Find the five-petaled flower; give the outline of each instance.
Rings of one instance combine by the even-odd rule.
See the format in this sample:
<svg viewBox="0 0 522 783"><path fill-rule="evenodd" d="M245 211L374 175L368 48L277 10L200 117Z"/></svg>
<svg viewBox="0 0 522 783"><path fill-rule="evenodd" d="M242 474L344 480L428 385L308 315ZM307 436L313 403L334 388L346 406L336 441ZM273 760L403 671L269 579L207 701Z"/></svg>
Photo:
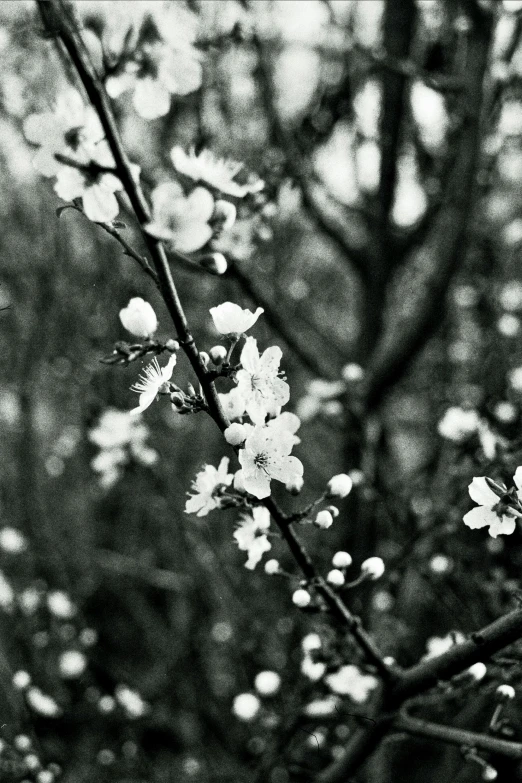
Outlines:
<svg viewBox="0 0 522 783"><path fill-rule="evenodd" d="M266 531L269 529L270 521L270 515L268 510L262 506L257 506L252 509L252 516L246 515L243 516L239 526L233 534L238 544L240 550L248 551L248 559L244 566L252 571L260 560L263 554L271 549L271 545L266 535Z"/></svg>
<svg viewBox="0 0 522 783"><path fill-rule="evenodd" d="M121 322L125 329L135 336L142 338L148 338L155 333L158 325L157 317L154 310L151 305L140 297L135 297L130 299L128 306L120 310L119 317Z"/></svg>
<svg viewBox="0 0 522 783"><path fill-rule="evenodd" d="M239 479L246 491L260 499L268 497L270 493L270 481L274 479L286 484L294 481L303 475L303 465L297 457L289 456L294 443L294 436L291 432L274 428L257 426L247 438L238 456L242 467Z"/></svg>
<svg viewBox="0 0 522 783"><path fill-rule="evenodd" d="M263 189L264 181L257 179L244 185L237 183L234 179L244 165L238 162L216 157L210 150L202 150L197 156L193 148L187 154L180 146L175 146L170 153L171 159L177 171L197 182L202 182L214 188L221 193L234 197L241 198L250 193L255 193Z"/></svg>
<svg viewBox="0 0 522 783"><path fill-rule="evenodd" d="M489 535L494 538L500 535L509 535L513 533L516 527L516 519L522 516L521 511L514 507L514 501L508 498L504 500L491 488L485 477L474 477L468 488L471 499L479 505L464 515L463 519L465 524L472 529L478 529L489 525ZM518 467L514 476L514 481L517 489L518 500L522 499L522 467Z"/></svg>
<svg viewBox="0 0 522 783"><path fill-rule="evenodd" d="M245 402L246 411L254 423L260 425L264 424L267 415L276 415L279 408L287 403L290 396L289 385L279 377L279 366L282 356L282 350L277 346L272 346L265 350L261 357L257 345L257 341L252 337L247 337L241 355L242 369L237 372L238 389Z"/></svg>
<svg viewBox="0 0 522 783"><path fill-rule="evenodd" d="M155 188L151 195L153 211L153 219L146 227L147 232L153 236L164 241L173 249L188 253L201 249L212 238L213 230L209 223L214 211L214 200L210 192L201 186L196 188L186 197L179 183L169 182L160 185Z"/></svg>
<svg viewBox="0 0 522 783"><path fill-rule="evenodd" d="M341 667L338 671L327 676L325 680L329 687L336 693L340 695L347 695L354 701L358 703L362 703L366 701L370 693L378 686L378 679L372 675L365 674L355 665L349 664Z"/></svg>
<svg viewBox="0 0 522 783"><path fill-rule="evenodd" d="M189 496L185 506L185 513L195 513L198 517L205 516L211 511L220 507L221 501L219 494L219 490L230 485L233 479L233 475L228 473L229 457L223 457L217 469L211 465L205 465L201 471L200 470L192 483L192 488L195 494Z"/></svg>
<svg viewBox="0 0 522 783"><path fill-rule="evenodd" d="M242 334L252 327L265 309L258 307L254 313L247 309L243 309L235 303L230 302L226 302L209 310L217 331L225 335L231 334L236 335Z"/></svg>
<svg viewBox="0 0 522 783"><path fill-rule="evenodd" d="M156 358L145 368L138 381L130 389L140 394L139 405L129 412L134 415L142 412L151 405L164 385L166 385L172 376L173 370L176 363L176 355L172 354L164 368L160 366Z"/></svg>

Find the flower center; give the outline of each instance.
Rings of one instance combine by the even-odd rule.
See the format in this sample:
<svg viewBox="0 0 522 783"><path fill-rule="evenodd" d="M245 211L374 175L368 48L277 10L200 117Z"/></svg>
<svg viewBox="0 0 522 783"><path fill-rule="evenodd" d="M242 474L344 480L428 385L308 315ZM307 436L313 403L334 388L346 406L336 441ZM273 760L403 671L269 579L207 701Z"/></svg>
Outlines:
<svg viewBox="0 0 522 783"><path fill-rule="evenodd" d="M81 141L81 135L82 127L76 127L68 130L65 134L64 138L66 145L72 149L73 151L77 151L80 145Z"/></svg>
<svg viewBox="0 0 522 783"><path fill-rule="evenodd" d="M262 470L268 477L269 473L267 466L268 464L268 456L264 453L258 453L254 458L254 463L257 469Z"/></svg>

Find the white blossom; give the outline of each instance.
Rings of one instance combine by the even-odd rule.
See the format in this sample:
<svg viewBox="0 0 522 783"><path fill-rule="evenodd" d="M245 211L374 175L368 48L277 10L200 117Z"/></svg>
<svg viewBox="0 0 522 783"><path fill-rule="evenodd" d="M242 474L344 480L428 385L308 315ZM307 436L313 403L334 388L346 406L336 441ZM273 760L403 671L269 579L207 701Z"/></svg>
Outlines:
<svg viewBox="0 0 522 783"><path fill-rule="evenodd" d="M335 587L341 587L345 582L345 577L341 570L337 569L333 569L329 571L326 577L326 581L330 584Z"/></svg>
<svg viewBox="0 0 522 783"><path fill-rule="evenodd" d="M376 580L380 578L384 573L385 567L384 563L382 559L378 557L370 557L364 561L361 565L361 574L365 575L372 580Z"/></svg>
<svg viewBox="0 0 522 783"><path fill-rule="evenodd" d="M465 514L463 521L470 529L479 529L483 527L489 527L489 535L494 538L500 535L509 535L513 533L516 527L516 518L522 516L516 509L506 505L500 505L500 498L491 488L488 484L485 477L474 477L468 488L471 499L479 505ZM514 479L519 493L522 488L522 468L517 468Z"/></svg>
<svg viewBox="0 0 522 783"><path fill-rule="evenodd" d="M152 221L146 225L146 231L151 235L166 242L169 248L186 253L192 253L202 248L211 239L213 231L209 223L214 210L214 200L210 192L202 187L197 187L186 196L178 182L168 182L158 185L151 193L152 209Z"/></svg>
<svg viewBox="0 0 522 783"><path fill-rule="evenodd" d="M465 641L465 636L460 632L454 632L442 637L432 637L428 639L426 645L427 649L427 653L423 656L423 660L428 660L443 654L456 644L459 644Z"/></svg>
<svg viewBox="0 0 522 783"><path fill-rule="evenodd" d="M270 559L266 561L264 569L266 574L273 575L279 573L281 569L279 562L275 559Z"/></svg>
<svg viewBox="0 0 522 783"><path fill-rule="evenodd" d="M478 432L480 421L478 414L474 409L468 410L455 406L447 409L438 424L438 431L441 436L457 443L461 443Z"/></svg>
<svg viewBox="0 0 522 783"><path fill-rule="evenodd" d="M352 559L351 555L347 552L343 551L339 551L334 554L332 559L332 563L335 568L345 568L349 567L352 563Z"/></svg>
<svg viewBox="0 0 522 783"><path fill-rule="evenodd" d="M239 461L242 467L242 481L246 491L261 499L270 496L270 482L273 478L285 484L302 476L303 466L299 459L289 455L293 445L293 437L289 431L276 432L267 427L256 427L246 440L244 446L239 452Z"/></svg>
<svg viewBox="0 0 522 783"><path fill-rule="evenodd" d="M255 688L261 696L272 696L279 690L281 683L281 678L279 674L273 671L262 671L257 674L254 681Z"/></svg>
<svg viewBox="0 0 522 783"><path fill-rule="evenodd" d="M508 375L509 382L511 386L514 390L518 392L522 392L522 366L519 366L510 371Z"/></svg>
<svg viewBox="0 0 522 783"><path fill-rule="evenodd" d="M278 409L287 403L290 396L289 385L279 377L279 366L282 356L282 350L277 346L272 346L265 350L261 356L257 347L257 341L252 337L247 337L241 355L241 362L242 368L237 373L238 391L243 396L246 411L254 423L260 425L264 423L267 415L276 413Z"/></svg>
<svg viewBox="0 0 522 783"><path fill-rule="evenodd" d="M242 693L235 697L232 708L233 712L237 718L243 721L248 722L254 719L257 715L260 709L261 705L258 697L250 693Z"/></svg>
<svg viewBox="0 0 522 783"><path fill-rule="evenodd" d="M202 182L227 195L234 197L241 198L250 193L254 193L263 189L265 183L257 177L253 183L242 185L233 180L244 164L237 162L216 157L210 150L202 150L197 156L193 148L187 154L180 146L175 146L170 153L173 164L178 172L198 182Z"/></svg>
<svg viewBox="0 0 522 783"><path fill-rule="evenodd" d="M327 492L330 497L334 497L345 498L350 493L353 486L353 482L349 475L345 474L337 474L330 479L327 486Z"/></svg>
<svg viewBox="0 0 522 783"><path fill-rule="evenodd" d="M38 687L31 687L25 692L26 699L30 707L36 712L43 716L51 718L60 716L61 712L61 709L54 699L41 691Z"/></svg>
<svg viewBox="0 0 522 783"><path fill-rule="evenodd" d="M60 619L71 619L77 613L77 609L67 594L63 591L59 590L48 592L47 597L47 605L49 610L52 614Z"/></svg>
<svg viewBox="0 0 522 783"><path fill-rule="evenodd" d="M300 608L304 608L308 606L311 602L311 598L310 593L306 590L301 588L294 591L292 597L292 601L296 606Z"/></svg>
<svg viewBox="0 0 522 783"><path fill-rule="evenodd" d="M331 715L335 712L339 702L339 700L335 695L330 695L322 699L317 699L309 703L304 707L304 711L307 716L313 718L318 718L327 717Z"/></svg>
<svg viewBox="0 0 522 783"><path fill-rule="evenodd" d="M220 334L229 335L227 334L237 335L241 334L249 330L255 323L265 309L258 307L254 313L247 309L243 309L235 303L230 302L226 302L210 309L210 313L214 322L215 327Z"/></svg>
<svg viewBox="0 0 522 783"><path fill-rule="evenodd" d="M227 393L217 393L225 414L230 421L242 417L245 411L245 407L243 398L236 386Z"/></svg>
<svg viewBox="0 0 522 783"><path fill-rule="evenodd" d="M0 548L10 554L19 554L26 550L27 546L27 542L26 539L20 531L13 527L5 526L0 531Z"/></svg>
<svg viewBox="0 0 522 783"><path fill-rule="evenodd" d="M140 395L139 405L130 411L130 414L135 415L142 412L149 407L156 398L160 390L171 379L176 362L176 355L172 354L164 368L160 366L156 358L145 368L138 381L130 389Z"/></svg>
<svg viewBox="0 0 522 783"><path fill-rule="evenodd" d="M192 488L195 494L189 496L185 506L185 513L194 513L200 517L205 516L211 511L220 507L221 501L218 492L220 488L229 486L233 479L233 475L228 473L229 457L223 457L217 469L211 465L205 465L201 471L200 470L192 483Z"/></svg>
<svg viewBox="0 0 522 783"><path fill-rule="evenodd" d="M140 338L149 338L156 332L158 325L157 317L154 310L151 305L140 297L135 297L130 299L128 306L120 310L119 317L121 322L125 329L133 335Z"/></svg>
<svg viewBox="0 0 522 783"><path fill-rule="evenodd" d="M119 685L115 691L115 696L116 700L124 709L131 718L138 718L143 716L148 710L148 706L139 693L123 685Z"/></svg>
<svg viewBox="0 0 522 783"><path fill-rule="evenodd" d="M18 670L13 676L12 681L15 688L19 690L23 690L29 686L31 682L31 678L28 672L23 670Z"/></svg>
<svg viewBox="0 0 522 783"><path fill-rule="evenodd" d="M316 516L314 523L315 526L321 529L328 529L332 525L334 520L333 516L330 511L326 510L320 510Z"/></svg>
<svg viewBox="0 0 522 783"><path fill-rule="evenodd" d="M231 424L224 432L225 439L229 444L233 446L237 446L243 443L249 433L249 431L246 426L236 422Z"/></svg>
<svg viewBox="0 0 522 783"><path fill-rule="evenodd" d="M516 695L515 689L511 686L507 684L502 684L497 687L495 692L497 696L500 700L513 700Z"/></svg>
<svg viewBox="0 0 522 783"><path fill-rule="evenodd" d="M263 506L257 506L252 509L252 516L247 515L243 515L240 524L233 534L240 550L248 552L248 558L244 566L252 571L261 559L264 553L271 549L271 545L266 535L270 525L270 512Z"/></svg>
<svg viewBox="0 0 522 783"><path fill-rule="evenodd" d="M378 685L378 679L372 675L365 674L356 666L350 664L341 667L338 671L325 677L325 680L329 687L337 694L350 696L352 700L358 703L363 703L368 699L369 695Z"/></svg>
<svg viewBox="0 0 522 783"><path fill-rule="evenodd" d="M121 181L113 174L109 172L92 173L69 166L62 166L58 173L54 189L58 196L67 202L77 198L81 198L84 212L87 217L94 222L111 222L116 218L119 212L119 206L115 193L123 189ZM102 166L110 166L112 162L112 157L109 153L102 156L98 155L95 162Z"/></svg>
<svg viewBox="0 0 522 783"><path fill-rule="evenodd" d="M68 679L74 679L80 676L85 671L87 664L87 660L84 654L76 650L66 650L59 656L59 669L62 676Z"/></svg>

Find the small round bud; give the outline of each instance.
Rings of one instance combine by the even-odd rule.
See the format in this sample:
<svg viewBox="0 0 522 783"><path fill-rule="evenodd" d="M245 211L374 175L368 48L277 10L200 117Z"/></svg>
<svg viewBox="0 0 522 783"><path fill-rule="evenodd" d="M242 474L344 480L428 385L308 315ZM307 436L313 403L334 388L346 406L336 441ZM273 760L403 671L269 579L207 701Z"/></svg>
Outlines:
<svg viewBox="0 0 522 783"><path fill-rule="evenodd" d="M272 696L279 690L281 683L281 677L275 671L262 671L255 676L254 684L256 689L261 696Z"/></svg>
<svg viewBox="0 0 522 783"><path fill-rule="evenodd" d="M306 608L311 602L311 596L309 592L303 589L297 589L292 596L292 602L299 608Z"/></svg>
<svg viewBox="0 0 522 783"><path fill-rule="evenodd" d="M353 484L352 478L346 474L339 474L332 477L328 483L327 488L327 492L330 497L334 497L345 498L351 491Z"/></svg>
<svg viewBox="0 0 522 783"><path fill-rule="evenodd" d="M309 653L315 650L321 649L322 645L321 637L316 633L312 632L303 637L301 644L302 648L305 653Z"/></svg>
<svg viewBox="0 0 522 783"><path fill-rule="evenodd" d="M361 564L361 573L371 580L376 580L380 578L384 573L385 569L385 565L382 559L378 557L370 557Z"/></svg>
<svg viewBox="0 0 522 783"><path fill-rule="evenodd" d="M180 345L178 341L174 339L170 338L165 344L165 348L171 353L174 353L180 350Z"/></svg>
<svg viewBox="0 0 522 783"><path fill-rule="evenodd" d="M33 753L26 755L23 760L25 765L27 769L31 771L35 771L41 766L40 761L37 755Z"/></svg>
<svg viewBox="0 0 522 783"><path fill-rule="evenodd" d="M53 783L55 778L51 770L41 770L37 775L36 779L37 783Z"/></svg>
<svg viewBox="0 0 522 783"><path fill-rule="evenodd" d="M352 563L352 559L351 555L347 552L343 551L339 551L334 554L332 559L332 563L335 568L348 568Z"/></svg>
<svg viewBox="0 0 522 783"><path fill-rule="evenodd" d="M266 562L264 568L266 574L273 575L279 573L281 569L279 562L275 559L271 559Z"/></svg>
<svg viewBox="0 0 522 783"><path fill-rule="evenodd" d="M28 687L31 682L31 678L28 672L22 670L18 670L13 676L13 686L18 689L22 690Z"/></svg>
<svg viewBox="0 0 522 783"><path fill-rule="evenodd" d="M285 484L285 487L288 492L293 495L298 495L301 491L304 484L304 479L300 476L296 476L293 480Z"/></svg>
<svg viewBox="0 0 522 783"><path fill-rule="evenodd" d="M224 255L216 252L202 257L198 261L199 265L212 274L221 275L225 273L228 266L227 261Z"/></svg>
<svg viewBox="0 0 522 783"><path fill-rule="evenodd" d="M333 586L338 587L342 586L345 582L345 577L341 570L337 569L333 569L328 573L326 578L327 582Z"/></svg>
<svg viewBox="0 0 522 783"><path fill-rule="evenodd" d="M485 664L481 662L478 662L468 668L468 674L472 676L475 681L480 681L484 678L487 673L487 668Z"/></svg>
<svg viewBox="0 0 522 783"><path fill-rule="evenodd" d="M147 338L154 334L157 329L158 323L156 315L151 305L138 296L130 300L127 306L120 311L119 316L121 322L124 328L134 336L142 338Z"/></svg>
<svg viewBox="0 0 522 783"><path fill-rule="evenodd" d="M238 719L248 722L254 719L258 713L261 705L257 696L250 693L242 693L235 697L233 702L232 711Z"/></svg>
<svg viewBox="0 0 522 783"><path fill-rule="evenodd" d="M339 513L339 509L335 506L332 505L328 506L326 510L331 514L334 519L338 517L340 512Z"/></svg>
<svg viewBox="0 0 522 783"><path fill-rule="evenodd" d="M247 431L245 427L241 424L237 423L232 423L224 432L224 436L226 440L230 445L234 446L238 446L243 443L247 436Z"/></svg>
<svg viewBox="0 0 522 783"><path fill-rule="evenodd" d="M26 735L17 735L14 739L14 745L17 750L21 752L28 751L31 747L31 739Z"/></svg>
<svg viewBox="0 0 522 783"><path fill-rule="evenodd" d="M507 684L502 684L497 687L495 692L496 696L499 701L506 701L513 700L516 694L515 689L511 686Z"/></svg>
<svg viewBox="0 0 522 783"><path fill-rule="evenodd" d="M485 781L492 781L497 780L498 774L496 769L488 765L484 769L482 775L482 779Z"/></svg>
<svg viewBox="0 0 522 783"><path fill-rule="evenodd" d="M227 355L227 351L225 347L220 345L217 345L210 349L209 353L212 361L216 366L220 366L225 360Z"/></svg>
<svg viewBox="0 0 522 783"><path fill-rule="evenodd" d="M364 373L363 369L359 364L355 363L347 363L343 368L341 373L344 380L348 383L352 383L360 381L364 377Z"/></svg>
<svg viewBox="0 0 522 783"><path fill-rule="evenodd" d="M321 529L328 529L333 523L333 517L331 513L327 510L321 510L317 515L314 521L315 526Z"/></svg>

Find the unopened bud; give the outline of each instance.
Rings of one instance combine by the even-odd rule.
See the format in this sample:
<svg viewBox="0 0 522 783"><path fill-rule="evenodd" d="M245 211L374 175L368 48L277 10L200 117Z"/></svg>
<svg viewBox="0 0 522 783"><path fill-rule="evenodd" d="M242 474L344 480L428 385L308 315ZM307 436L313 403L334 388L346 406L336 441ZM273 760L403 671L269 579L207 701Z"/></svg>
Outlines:
<svg viewBox="0 0 522 783"><path fill-rule="evenodd" d="M353 383L362 380L364 373L363 368L359 364L355 363L348 363L343 367L342 372L342 376L344 380L348 383Z"/></svg>
<svg viewBox="0 0 522 783"><path fill-rule="evenodd" d="M158 327L158 323L156 315L151 305L140 297L136 297L131 299L126 307L120 310L119 317L122 324L126 330L136 337L147 338L154 334Z"/></svg>
<svg viewBox="0 0 522 783"><path fill-rule="evenodd" d="M279 562L275 559L271 559L266 562L264 568L266 574L273 575L279 573L281 569Z"/></svg>
<svg viewBox="0 0 522 783"><path fill-rule="evenodd" d="M304 479L300 476L296 476L293 480L285 484L285 487L288 492L293 495L298 495L301 491L304 484Z"/></svg>
<svg viewBox="0 0 522 783"><path fill-rule="evenodd" d="M220 345L217 345L210 349L209 353L212 361L216 366L220 366L224 361L227 355L227 351L225 347Z"/></svg>
<svg viewBox="0 0 522 783"><path fill-rule="evenodd" d="M352 563L352 559L351 555L347 552L343 551L339 551L334 554L332 559L332 563L335 568L348 568Z"/></svg>
<svg viewBox="0 0 522 783"><path fill-rule="evenodd" d="M165 347L169 352L173 353L177 352L180 348L180 343L176 340L171 338L165 343Z"/></svg>
<svg viewBox="0 0 522 783"><path fill-rule="evenodd" d="M338 569L333 569L328 573L326 577L326 581L333 586L338 587L342 586L345 582L345 578L343 573Z"/></svg>
<svg viewBox="0 0 522 783"><path fill-rule="evenodd" d="M220 253L211 253L213 254L206 255L198 259L198 262L201 267L212 274L221 275L225 273L228 266L227 261L224 255Z"/></svg>
<svg viewBox="0 0 522 783"><path fill-rule="evenodd" d="M361 574L363 574L368 578L372 580L376 580L380 578L384 573L385 569L385 565L382 559L378 557L370 557L361 564Z"/></svg>
<svg viewBox="0 0 522 783"><path fill-rule="evenodd" d="M484 769L482 775L482 779L485 781L493 781L497 779L498 773L496 769L488 765Z"/></svg>
<svg viewBox="0 0 522 783"><path fill-rule="evenodd" d="M497 687L495 694L499 701L506 701L513 700L516 694L515 689L511 686L507 684L502 684Z"/></svg>
<svg viewBox="0 0 522 783"><path fill-rule="evenodd" d="M328 483L327 488L327 492L330 497L334 497L345 498L351 491L353 484L352 478L346 474L339 474L332 477Z"/></svg>
<svg viewBox="0 0 522 783"><path fill-rule="evenodd" d="M224 436L226 440L230 445L234 446L238 446L243 443L246 438L247 434L247 430L242 424L238 423L232 423L224 432Z"/></svg>
<svg viewBox="0 0 522 783"><path fill-rule="evenodd" d="M326 510L321 510L317 515L314 521L315 526L321 529L328 529L333 523L333 517L331 513Z"/></svg>
<svg viewBox="0 0 522 783"><path fill-rule="evenodd" d="M481 662L477 662L477 663L468 668L468 674L472 676L475 681L480 681L484 678L487 673L487 668L485 664Z"/></svg>
<svg viewBox="0 0 522 783"><path fill-rule="evenodd" d="M199 354L201 359L206 367L207 367L210 362L210 358L209 354L203 351L202 350Z"/></svg>
<svg viewBox="0 0 522 783"><path fill-rule="evenodd" d="M299 608L306 608L311 602L311 598L310 594L305 590L301 588L295 591L292 596L292 600L294 604Z"/></svg>
<svg viewBox="0 0 522 783"><path fill-rule="evenodd" d="M326 509L332 516L334 519L338 517L340 512L339 513L339 509L335 506L331 505L326 508Z"/></svg>

